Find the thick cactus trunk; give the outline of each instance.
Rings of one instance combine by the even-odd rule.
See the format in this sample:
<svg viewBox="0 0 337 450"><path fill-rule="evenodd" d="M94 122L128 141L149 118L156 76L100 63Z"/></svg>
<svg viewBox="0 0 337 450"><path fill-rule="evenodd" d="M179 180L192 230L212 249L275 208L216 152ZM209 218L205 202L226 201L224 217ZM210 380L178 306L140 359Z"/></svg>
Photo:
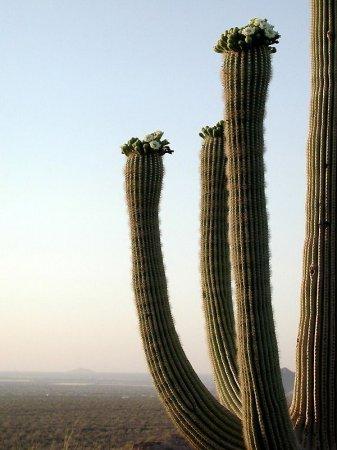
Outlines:
<svg viewBox="0 0 337 450"><path fill-rule="evenodd" d="M271 57L270 50L266 45L246 51L224 51L223 81L225 97L225 127L228 183L229 195L229 212L231 259L236 284L238 333L238 357L242 398L244 435L246 447L250 449L296 449L295 437L291 427L281 380L278 353L271 302L268 233L263 160L264 145L263 136L263 122L267 89L271 74Z"/></svg>
<svg viewBox="0 0 337 450"><path fill-rule="evenodd" d="M241 416L241 406L240 395L237 377L235 333L231 286L231 276L228 239L228 196L225 171L226 159L224 152L223 124L219 123L216 127L209 129L204 129L204 138L201 151L201 164L200 168L201 174L201 265L202 291L210 353L213 366L218 394L222 404L239 417Z"/></svg>
<svg viewBox="0 0 337 450"><path fill-rule="evenodd" d="M337 405L336 314L336 196L337 182L336 177L337 115L337 7L335 0L312 0L312 85L310 125L307 154L307 172L306 233L304 249L304 258L300 324L297 349L297 368L293 403L291 409L292 418L299 438L304 448L336 449Z"/></svg>
<svg viewBox="0 0 337 450"><path fill-rule="evenodd" d="M149 367L159 394L171 418L193 447L201 449L242 449L241 425L237 419L215 400L198 378L185 355L176 332L170 310L161 246L158 214L163 175L163 165L162 156L154 153L142 156L132 152L128 157L125 170L127 200L131 230L133 271L133 283L142 338Z"/></svg>

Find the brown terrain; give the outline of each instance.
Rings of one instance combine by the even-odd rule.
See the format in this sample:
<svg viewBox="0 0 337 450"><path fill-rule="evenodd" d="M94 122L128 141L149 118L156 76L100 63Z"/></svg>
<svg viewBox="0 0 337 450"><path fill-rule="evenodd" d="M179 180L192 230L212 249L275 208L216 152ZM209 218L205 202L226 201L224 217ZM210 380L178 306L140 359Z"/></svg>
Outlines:
<svg viewBox="0 0 337 450"><path fill-rule="evenodd" d="M130 375L98 374L83 370L60 374L36 374L0 373L0 450L31 450L60 449L75 450L144 449L188 449L189 447L179 435L167 417L152 385L148 375ZM286 391L291 389L293 376L292 372L283 372ZM210 377L205 377L204 382L214 391Z"/></svg>

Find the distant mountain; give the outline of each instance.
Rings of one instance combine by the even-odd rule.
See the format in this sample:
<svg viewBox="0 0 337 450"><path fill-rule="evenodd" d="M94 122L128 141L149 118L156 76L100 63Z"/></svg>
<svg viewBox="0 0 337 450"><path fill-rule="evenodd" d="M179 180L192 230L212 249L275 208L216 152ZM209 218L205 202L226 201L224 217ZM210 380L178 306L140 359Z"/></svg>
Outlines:
<svg viewBox="0 0 337 450"><path fill-rule="evenodd" d="M286 399L288 406L290 406L292 402L293 396L293 391L291 391L286 394Z"/></svg>
<svg viewBox="0 0 337 450"><path fill-rule="evenodd" d="M90 369L80 368L75 368L77 369L68 370L66 373L70 375L79 376L92 376L96 374L96 372Z"/></svg>
<svg viewBox="0 0 337 450"><path fill-rule="evenodd" d="M294 384L295 375L296 374L287 368L283 368L281 369L281 373L284 389L285 393L288 398L288 394L292 392Z"/></svg>

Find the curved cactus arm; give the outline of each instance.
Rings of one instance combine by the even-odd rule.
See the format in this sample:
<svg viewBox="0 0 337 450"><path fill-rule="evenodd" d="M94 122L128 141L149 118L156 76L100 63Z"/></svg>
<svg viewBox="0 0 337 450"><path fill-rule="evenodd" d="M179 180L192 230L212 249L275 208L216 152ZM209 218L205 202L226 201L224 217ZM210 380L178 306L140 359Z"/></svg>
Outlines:
<svg viewBox="0 0 337 450"><path fill-rule="evenodd" d="M218 395L221 403L237 416L241 416L241 409L240 392L237 377L235 331L231 286L231 274L229 257L228 234L228 194L226 186L224 143L223 120L213 127L204 127L200 135L203 139L200 158L201 188L201 254L201 268L202 292L208 341Z"/></svg>
<svg viewBox="0 0 337 450"><path fill-rule="evenodd" d="M191 366L182 348L174 326L169 303L161 246L158 212L163 175L163 165L162 156L153 152L144 155L131 151L127 159L125 173L127 201L131 228L133 275L133 283L142 339L149 367L160 397L173 421L193 447L203 449L243 449L243 442L240 422L214 398L201 382Z"/></svg>
<svg viewBox="0 0 337 450"><path fill-rule="evenodd" d="M307 172L306 233L304 251L300 322L297 349L297 366L293 401L290 411L299 439L305 448L314 448L335 449L337 445L336 429L337 425L337 411L336 312L336 207L337 109L337 6L335 0L312 0L311 60L312 64L310 125L307 149Z"/></svg>
<svg viewBox="0 0 337 450"><path fill-rule="evenodd" d="M238 338L238 358L242 403L243 428L246 447L250 449L295 449L297 446L288 413L281 377L271 301L267 213L266 206L263 154L264 150L263 131L263 123L267 90L271 74L271 50L266 44L261 46L241 51L224 51L223 81L225 98L225 126L228 185L229 193L229 217L231 260L236 285Z"/></svg>

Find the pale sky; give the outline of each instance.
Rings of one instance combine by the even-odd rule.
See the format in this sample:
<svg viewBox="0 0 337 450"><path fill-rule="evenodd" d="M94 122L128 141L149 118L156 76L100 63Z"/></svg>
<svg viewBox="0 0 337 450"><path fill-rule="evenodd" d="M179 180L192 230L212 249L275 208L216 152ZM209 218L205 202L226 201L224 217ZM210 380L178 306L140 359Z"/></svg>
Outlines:
<svg viewBox="0 0 337 450"><path fill-rule="evenodd" d="M225 28L244 25L251 17L266 17L283 36L273 59L273 79L270 86L266 122L267 195L272 244L273 302L282 365L294 369L304 228L305 158L309 93L309 2L304 0L276 2L264 0L212 1L196 0L1 0L0 145L1 214L0 219L1 250L0 266L0 370L65 370L80 367L101 371L126 372L145 372L147 368L140 341L131 283L130 244L123 183L124 158L118 147L132 136L141 136L156 129L163 129L176 153L165 157L166 173L161 212L162 235L172 309L182 343L196 370L203 373L210 371L200 293L199 250L199 129L222 118L223 105L220 78L221 57L211 49Z"/></svg>

